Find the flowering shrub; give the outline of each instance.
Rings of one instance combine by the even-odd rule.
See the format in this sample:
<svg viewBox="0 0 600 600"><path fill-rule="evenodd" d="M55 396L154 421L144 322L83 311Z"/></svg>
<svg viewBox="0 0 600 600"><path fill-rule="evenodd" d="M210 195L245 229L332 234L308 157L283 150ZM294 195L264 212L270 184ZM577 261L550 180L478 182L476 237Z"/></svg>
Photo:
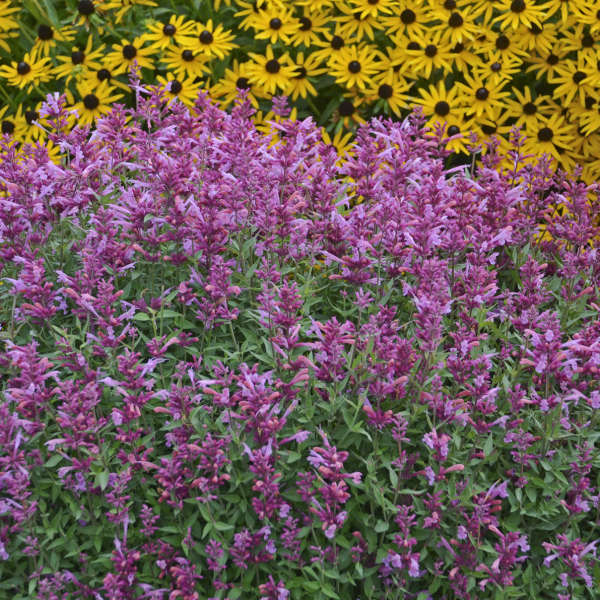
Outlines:
<svg viewBox="0 0 600 600"><path fill-rule="evenodd" d="M512 125L522 126L527 133L526 152L540 156L544 151L553 157L553 163L572 173L580 163L584 182L593 183L600 175L600 74L599 70L600 6L596 0L229 0L177 2L162 0L24 0L0 2L0 130L22 142L46 138L36 125L41 102L48 92L66 93L69 105L78 108L69 125L92 123L117 101L133 105L134 96L127 82L127 69L135 62L141 67L144 83L162 85L167 96L192 106L200 88L227 107L233 103L237 88L245 89L257 111L254 121L267 130L272 96L285 93L293 100L293 117L313 116L342 154L349 149L357 126L375 114L403 118L416 106L422 107L430 125L444 121L452 134L473 132L486 141L496 134L506 155ZM448 145L458 155L468 154L467 138L453 138ZM54 156L59 151L46 140Z"/></svg>
<svg viewBox="0 0 600 600"><path fill-rule="evenodd" d="M16 599L90 598L94 600L236 598L354 598L369 599L594 598L600 581L596 544L600 538L598 437L600 341L600 262L590 242L598 233L592 207L599 189L553 173L545 156L536 165L521 163L521 138L513 136L512 172L497 172L500 157L491 145L480 168L444 170L445 140L424 130L418 113L402 123L375 119L358 131L355 156L342 166L312 120L284 120L285 101L276 102L278 139L260 135L252 126L252 104L240 101L229 115L219 110L201 93L191 111L134 81L136 109L117 106L97 121L97 130L67 129L70 116L64 96L53 95L40 108L50 139L68 157L63 165L52 163L44 146L27 146L19 156L14 141L4 137L0 145L1 371L0 436L0 596ZM547 204L563 204L569 210L551 216ZM545 227L552 241L539 237Z"/></svg>

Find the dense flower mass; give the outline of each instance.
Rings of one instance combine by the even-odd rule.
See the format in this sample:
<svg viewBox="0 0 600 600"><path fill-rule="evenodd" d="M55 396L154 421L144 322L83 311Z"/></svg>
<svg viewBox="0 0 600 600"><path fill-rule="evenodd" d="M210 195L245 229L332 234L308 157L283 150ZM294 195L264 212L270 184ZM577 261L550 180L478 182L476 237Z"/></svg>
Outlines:
<svg viewBox="0 0 600 600"><path fill-rule="evenodd" d="M150 599L459 598L537 597L540 589L561 599L593 597L598 587L599 460L596 433L600 408L600 264L596 249L599 188L552 171L550 157L524 162L529 148L515 129L507 155L497 143L483 148L481 164L446 168L448 138L441 127L432 132L420 111L401 123L377 118L358 128L352 152L344 163L313 119L290 119L285 97L275 97L269 135L256 131L250 69L242 96L228 114L215 106L204 92L182 103L173 77L167 91L131 78L137 106L107 106L111 87L78 88L79 105L57 92L35 107L35 120L43 124L47 142L20 146L13 135L0 139L0 596L20 600L35 598ZM356 2L340 30L378 36L378 10L394 20L393 2ZM507 34L541 20L533 4L526 3L500 24ZM117 3L78 2L79 22L97 27L96 13L116 10ZM243 17L249 28L291 18L283 2L267 21L248 2ZM462 25L451 8L433 3L427 8L468 40L474 29ZM494 18L497 7L482 3L461 19ZM407 31L424 9L413 3L396 31ZM74 122L84 110L95 111L93 133ZM431 86L428 98L451 105L455 97ZM219 28L205 21L215 43L226 43ZM125 20L136 3L119 4L118 19ZM174 19L164 34L173 37L184 24ZM281 32L293 40L300 29L289 27ZM182 29L191 40L205 31ZM5 5L1 25L12 23Z"/></svg>
<svg viewBox="0 0 600 600"><path fill-rule="evenodd" d="M22 143L39 138L51 145L44 131L22 117L35 109L49 91L67 92L70 105L79 109L71 124L92 124L115 101L134 106L136 93L128 86L128 70L137 64L144 84L158 84L190 107L200 88L230 109L237 89L245 89L257 111L255 122L264 128L273 95L287 94L293 102L293 119L313 115L342 156L358 126L375 114L401 119L417 106L421 106L430 126L443 122L453 137L447 147L457 154L452 163L482 157L467 142L472 132L484 143L497 136L506 155L511 128L516 124L525 130L525 154L550 154L553 165L574 174L577 165L584 167L579 175L588 185L600 177L600 50L600 8L596 0L335 0L236 0L174 3L160 0L37 2L0 1L0 130ZM102 81L106 85L96 107L90 109L83 100Z"/></svg>

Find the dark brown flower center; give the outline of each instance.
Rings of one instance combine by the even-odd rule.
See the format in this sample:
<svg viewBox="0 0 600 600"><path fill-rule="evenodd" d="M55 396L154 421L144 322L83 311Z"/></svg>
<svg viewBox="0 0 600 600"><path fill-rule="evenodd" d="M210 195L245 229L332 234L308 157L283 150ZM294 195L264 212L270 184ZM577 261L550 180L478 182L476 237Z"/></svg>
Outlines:
<svg viewBox="0 0 600 600"><path fill-rule="evenodd" d="M489 96L489 91L486 87L481 87L476 91L475 95L478 100L483 101L487 100Z"/></svg>
<svg viewBox="0 0 600 600"><path fill-rule="evenodd" d="M109 70L104 68L101 68L97 73L97 77L99 81L110 80L111 78L111 74Z"/></svg>
<svg viewBox="0 0 600 600"><path fill-rule="evenodd" d="M409 25L416 21L416 16L415 12L410 9L406 9L401 12L400 17L400 19L404 25Z"/></svg>
<svg viewBox="0 0 600 600"><path fill-rule="evenodd" d="M378 94L380 98L385 99L389 99L393 94L393 87L388 84L383 84L379 87L378 92Z"/></svg>
<svg viewBox="0 0 600 600"><path fill-rule="evenodd" d="M457 125L452 125L447 129L448 136L452 136L456 135L461 132L460 131L459 127L455 126Z"/></svg>
<svg viewBox="0 0 600 600"><path fill-rule="evenodd" d="M74 65L81 64L84 62L85 56L84 52L83 52L79 50L72 52L71 57L72 62Z"/></svg>
<svg viewBox="0 0 600 600"><path fill-rule="evenodd" d="M307 71L305 67L304 66L300 66L298 67L297 68L297 72L294 77L297 79L302 79L306 77L307 75Z"/></svg>
<svg viewBox="0 0 600 600"><path fill-rule="evenodd" d="M239 77L236 81L236 88L242 89L247 90L245 89L250 89L250 84L247 78L245 77Z"/></svg>
<svg viewBox="0 0 600 600"><path fill-rule="evenodd" d="M47 41L53 38L53 31L51 27L45 24L43 24L38 27L38 36L41 40L46 41Z"/></svg>
<svg viewBox="0 0 600 600"><path fill-rule="evenodd" d="M78 4L78 11L81 15L85 16L89 16L94 12L95 8L92 0L80 0Z"/></svg>
<svg viewBox="0 0 600 600"><path fill-rule="evenodd" d="M572 78L573 82L577 85L584 79L586 78L586 73L585 73L581 71L577 71L573 74Z"/></svg>
<svg viewBox="0 0 600 600"><path fill-rule="evenodd" d="M282 26L283 24L280 18L275 17L270 20L269 25L270 29L279 30Z"/></svg>
<svg viewBox="0 0 600 600"><path fill-rule="evenodd" d="M497 49L501 50L505 50L509 47L510 41L507 36L503 35L500 35L497 39L495 43Z"/></svg>
<svg viewBox="0 0 600 600"><path fill-rule="evenodd" d="M448 22L449 27L457 28L463 25L464 21L461 15L457 12L453 12L450 16Z"/></svg>
<svg viewBox="0 0 600 600"><path fill-rule="evenodd" d="M194 56L192 51L188 49L182 52L181 56L183 60L187 62L191 62L194 60Z"/></svg>
<svg viewBox="0 0 600 600"><path fill-rule="evenodd" d="M177 80L172 80L170 86L170 92L174 95L175 95L179 94L182 90L182 84Z"/></svg>
<svg viewBox="0 0 600 600"><path fill-rule="evenodd" d="M207 30L203 30L199 36L199 39L201 43L206 45L211 44L214 40L213 36L211 32Z"/></svg>
<svg viewBox="0 0 600 600"><path fill-rule="evenodd" d="M552 66L556 65L559 61L559 57L556 55L552 53L547 57L546 61L548 65Z"/></svg>
<svg viewBox="0 0 600 600"><path fill-rule="evenodd" d="M513 0L511 4L511 11L515 13L519 13L523 12L526 8L526 6L524 0Z"/></svg>
<svg viewBox="0 0 600 600"><path fill-rule="evenodd" d="M173 25L169 23L170 24L165 24L162 31L164 35L171 37L176 34L176 27Z"/></svg>
<svg viewBox="0 0 600 600"><path fill-rule="evenodd" d="M2 123L1 128L2 134L12 134L14 131L15 127L14 123L8 120L3 120Z"/></svg>
<svg viewBox="0 0 600 600"><path fill-rule="evenodd" d="M491 68L492 72L498 72L500 71L502 67L501 63L500 63L496 61L490 65L490 70Z"/></svg>
<svg viewBox="0 0 600 600"><path fill-rule="evenodd" d="M340 103L339 108L339 114L344 117L346 117L350 116L354 113L355 109L351 101L347 99L345 99Z"/></svg>
<svg viewBox="0 0 600 600"><path fill-rule="evenodd" d="M302 18L301 16L299 20L300 24L300 30L303 31L310 31L310 30L312 26L312 21L308 18L303 16Z"/></svg>
<svg viewBox="0 0 600 600"><path fill-rule="evenodd" d="M280 69L280 65L278 61L276 59L272 59L268 61L267 62L265 66L265 67L268 73L274 74L278 73Z"/></svg>
<svg viewBox="0 0 600 600"><path fill-rule="evenodd" d="M99 106L100 102L97 96L91 93L86 95L83 99L83 103L85 107L89 110L93 110L97 108Z"/></svg>
<svg viewBox="0 0 600 600"><path fill-rule="evenodd" d="M332 38L331 43L331 47L337 50L343 47L345 44L344 40L339 36L335 34Z"/></svg>
<svg viewBox="0 0 600 600"><path fill-rule="evenodd" d="M429 44L425 49L425 55L430 58L434 57L437 53L437 48L434 44Z"/></svg>
<svg viewBox="0 0 600 600"><path fill-rule="evenodd" d="M454 10L456 7L456 1L454 0L445 0L444 4L443 5L446 10Z"/></svg>
<svg viewBox="0 0 600 600"><path fill-rule="evenodd" d="M32 125L34 121L38 119L39 118L39 114L34 110L26 110L24 114L25 116L26 121L28 125Z"/></svg>
<svg viewBox="0 0 600 600"><path fill-rule="evenodd" d="M532 102L528 102L523 105L523 112L527 115L534 115L537 111L537 106Z"/></svg>
<svg viewBox="0 0 600 600"><path fill-rule="evenodd" d="M449 114L450 110L450 108L449 104L445 101L438 101L435 106L434 110L436 114L443 117Z"/></svg>
<svg viewBox="0 0 600 600"><path fill-rule="evenodd" d="M23 75L23 76L27 74L31 71L31 66L27 63L23 61L22 61L18 63L17 67L17 71L19 75Z"/></svg>
<svg viewBox="0 0 600 600"><path fill-rule="evenodd" d="M544 127L538 131L538 140L542 142L548 142L552 140L553 136L554 135L552 130L548 127Z"/></svg>
<svg viewBox="0 0 600 600"><path fill-rule="evenodd" d="M355 74L361 71L361 66L359 62L355 60L352 60L348 65L348 69L351 73Z"/></svg>
<svg viewBox="0 0 600 600"><path fill-rule="evenodd" d="M137 49L132 44L128 44L123 47L122 53L124 57L128 60L132 60L137 54Z"/></svg>

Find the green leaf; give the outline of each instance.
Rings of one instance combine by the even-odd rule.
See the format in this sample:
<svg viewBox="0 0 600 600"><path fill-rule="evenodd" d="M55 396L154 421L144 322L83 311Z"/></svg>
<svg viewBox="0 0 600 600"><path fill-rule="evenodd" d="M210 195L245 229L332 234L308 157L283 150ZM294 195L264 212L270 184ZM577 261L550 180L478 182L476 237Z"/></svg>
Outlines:
<svg viewBox="0 0 600 600"><path fill-rule="evenodd" d="M494 447L493 444L493 436L491 433L484 444L483 448L483 452L486 458L490 455Z"/></svg>
<svg viewBox="0 0 600 600"><path fill-rule="evenodd" d="M106 471L103 471L95 476L95 484L101 488L101 490L105 490L107 486L109 478L109 473Z"/></svg>
<svg viewBox="0 0 600 600"><path fill-rule="evenodd" d="M389 523L382 520L378 520L374 528L377 533L381 533L387 531L389 528Z"/></svg>
<svg viewBox="0 0 600 600"><path fill-rule="evenodd" d="M50 457L46 463L44 463L44 467L46 467L50 468L56 466L63 458L62 456L58 454L54 454L54 455Z"/></svg>

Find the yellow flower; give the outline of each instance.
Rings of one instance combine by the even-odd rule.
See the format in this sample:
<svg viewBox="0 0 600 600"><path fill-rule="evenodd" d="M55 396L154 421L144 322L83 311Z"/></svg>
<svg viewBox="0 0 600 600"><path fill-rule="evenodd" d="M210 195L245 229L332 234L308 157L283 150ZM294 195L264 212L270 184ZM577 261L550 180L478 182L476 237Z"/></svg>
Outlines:
<svg viewBox="0 0 600 600"><path fill-rule="evenodd" d="M7 135L13 135L15 128L15 124L13 119L9 118L6 114L9 108L6 104L4 107L0 108L0 131L2 136Z"/></svg>
<svg viewBox="0 0 600 600"><path fill-rule="evenodd" d="M581 23L579 23L561 32L563 38L561 41L563 49L568 52L572 51L578 53L578 55L588 59L596 59L596 52L598 44L598 34L586 31L587 26Z"/></svg>
<svg viewBox="0 0 600 600"><path fill-rule="evenodd" d="M505 100L505 111L508 116L516 119L515 125L521 127L526 127L530 130L537 129L540 125L548 99L546 95L540 95L533 97L530 87L524 86L521 92L516 86L512 88L512 93L515 95L515 99L509 98Z"/></svg>
<svg viewBox="0 0 600 600"><path fill-rule="evenodd" d="M339 130L342 126L348 130L353 124L364 124L365 120L358 110L363 102L365 98L349 97L345 97L340 103L334 114L334 122L336 122L336 129Z"/></svg>
<svg viewBox="0 0 600 600"><path fill-rule="evenodd" d="M485 59L479 57L474 63L472 67L473 74L483 80L491 80L498 84L502 84L512 80L513 75L522 71L522 61L508 56L503 56L498 53L493 53Z"/></svg>
<svg viewBox="0 0 600 600"><path fill-rule="evenodd" d="M361 18L371 17L376 18L382 14L380 13L389 14L395 12L394 0L349 0L353 5L353 10L359 12Z"/></svg>
<svg viewBox="0 0 600 600"><path fill-rule="evenodd" d="M265 97L257 85L253 85L249 80L250 74L250 62L239 63L234 59L232 68L226 70L224 76L217 81L210 89L210 96L216 98L224 98L222 102L227 106L233 103L238 95L238 88L249 91L247 97L255 109L258 109L258 98Z"/></svg>
<svg viewBox="0 0 600 600"><path fill-rule="evenodd" d="M526 129L526 134L528 137L525 141L524 149L528 153L534 153L538 155L546 153L552 156L558 161L564 160L561 156L559 149L568 149L575 139L574 131L574 127L567 124L564 117L559 114L553 114L548 118L544 118L540 124L534 129Z"/></svg>
<svg viewBox="0 0 600 600"><path fill-rule="evenodd" d="M321 128L321 136L324 144L334 147L340 159L335 164L341 165L345 159L354 155L352 149L354 146L354 137L352 132L344 131L343 129L339 129L332 138L324 128Z"/></svg>
<svg viewBox="0 0 600 600"><path fill-rule="evenodd" d="M33 56L26 54L20 62L12 61L10 66L6 65L0 66L0 77L6 79L10 85L24 89L29 93L39 83L50 81L51 77L51 68L49 64L49 58L47 57L37 59Z"/></svg>
<svg viewBox="0 0 600 600"><path fill-rule="evenodd" d="M172 14L167 23L163 23L156 21L151 22L146 26L149 31L141 36L144 42L148 41L151 42L149 48L163 50L170 46L174 43L182 46L189 42L195 32L196 24L190 21L186 21L184 16Z"/></svg>
<svg viewBox="0 0 600 600"><path fill-rule="evenodd" d="M130 92L131 91L128 85L118 80L110 70L102 66L100 69L96 70L91 69L87 71L81 81L84 85L92 88L106 80L109 84L119 88L126 92Z"/></svg>
<svg viewBox="0 0 600 600"><path fill-rule="evenodd" d="M410 40L417 40L424 37L429 28L430 16L428 11L424 5L423 0L400 0L399 5L395 7L392 15L382 15L379 19L385 30L386 35L397 34Z"/></svg>
<svg viewBox="0 0 600 600"><path fill-rule="evenodd" d="M71 127L77 122L80 125L91 125L97 118L111 111L110 104L123 97L122 94L116 94L114 87L109 86L108 81L104 80L100 85L93 88L87 86L84 82L76 84L77 91L80 99L76 103L72 93L68 90L66 91L67 101L78 111L78 117L71 115Z"/></svg>
<svg viewBox="0 0 600 600"><path fill-rule="evenodd" d="M534 24L529 27L523 26L519 29L518 33L522 41L522 47L529 51L535 50L539 54L546 54L550 52L552 48L556 43L558 35L558 30L555 24L546 22L541 27Z"/></svg>
<svg viewBox="0 0 600 600"><path fill-rule="evenodd" d="M295 74L290 80L287 92L291 94L291 99L295 100L299 97L306 98L309 94L316 97L318 93L308 78L317 76L327 72L327 68L319 68L320 61L316 60L314 56L310 56L305 59L303 52L299 52L295 60Z"/></svg>
<svg viewBox="0 0 600 600"><path fill-rule="evenodd" d="M336 23L335 28L333 32L326 32L324 35L325 40L316 40L315 45L323 49L321 50L313 51L312 54L318 62L324 62L340 54L348 41L348 37L343 34L338 23Z"/></svg>
<svg viewBox="0 0 600 600"><path fill-rule="evenodd" d="M585 95L594 95L594 90L592 80L593 74L588 63L579 55L577 62L570 60L565 61L561 64L556 66L554 74L548 78L548 81L556 85L552 93L555 100L564 106L568 106L573 101L578 101L583 107L585 104Z"/></svg>
<svg viewBox="0 0 600 600"><path fill-rule="evenodd" d="M545 6L536 5L535 0L495 0L495 5L502 14L490 22L493 23L500 23L500 27L502 31L509 29L516 31L522 25L529 27L533 24L541 27L546 18Z"/></svg>
<svg viewBox="0 0 600 600"><path fill-rule="evenodd" d="M468 74L464 76L466 83L456 83L456 85L462 93L461 97L461 101L473 111L476 117L486 116L493 120L499 109L504 109L504 99L508 97L509 93L502 90L502 85L489 80L484 82L482 78L473 77Z"/></svg>
<svg viewBox="0 0 600 600"><path fill-rule="evenodd" d="M480 26L475 23L474 18L469 8L452 11L445 21L443 26L439 26L440 31L444 33L444 40L453 45L460 43L466 44L476 38L480 30Z"/></svg>
<svg viewBox="0 0 600 600"><path fill-rule="evenodd" d="M386 109L386 114L390 110L397 116L401 115L402 110L407 108L407 95L404 93L410 88L409 84L396 80L395 82L389 83L384 83L366 91L367 98L371 101L381 102Z"/></svg>
<svg viewBox="0 0 600 600"><path fill-rule="evenodd" d="M171 102L176 98L188 106L193 107L198 95L200 88L200 84L195 82L193 77L181 78L176 78L173 73L168 72L166 78L159 75L157 77L158 82L161 84L161 88L165 91L165 95Z"/></svg>
<svg viewBox="0 0 600 600"><path fill-rule="evenodd" d="M250 83L260 86L264 92L273 95L279 89L283 91L287 90L290 80L295 74L295 70L293 65L289 64L289 59L287 53L277 58L274 57L272 46L267 46L266 55L262 55L254 53L248 53L254 61L248 66L249 78Z"/></svg>
<svg viewBox="0 0 600 600"><path fill-rule="evenodd" d="M372 87L374 82L371 77L378 72L378 66L376 60L379 56L379 52L366 45L359 46L354 45L343 48L337 55L332 57L331 61L327 64L330 68L330 74L335 78L337 83L351 88L355 86L360 89L365 90L367 86Z"/></svg>
<svg viewBox="0 0 600 600"><path fill-rule="evenodd" d="M299 28L291 35L291 43L295 46L302 44L307 48L313 45L317 45L320 40L319 35L323 35L328 32L328 25L331 20L331 14L320 12L315 12L308 15L304 15L298 18Z"/></svg>
<svg viewBox="0 0 600 600"><path fill-rule="evenodd" d="M422 107L423 113L428 119L427 125L431 127L437 122L443 122L453 118L460 119L464 113L464 106L459 97L459 91L456 86L451 86L447 89L443 80L435 84L430 84L428 88L419 89L420 98L413 98L412 102L417 105Z"/></svg>
<svg viewBox="0 0 600 600"><path fill-rule="evenodd" d="M527 58L529 54L522 46L523 41L515 32L506 32L498 34L494 32L490 32L491 36L487 38L485 42L478 44L477 51L487 55L495 53L515 59L523 60L523 58Z"/></svg>
<svg viewBox="0 0 600 600"><path fill-rule="evenodd" d="M64 27L60 29L54 29L50 26L46 24L40 24L37 30L37 36L31 50L31 56L37 58L49 56L51 50L56 47L56 42L68 42L73 41L76 31L69 27Z"/></svg>
<svg viewBox="0 0 600 600"><path fill-rule="evenodd" d="M253 26L257 32L254 37L257 39L267 39L272 45L279 41L287 45L291 43L291 38L300 28L300 23L292 15L290 10L283 8L275 8L259 12L256 16Z"/></svg>
<svg viewBox="0 0 600 600"><path fill-rule="evenodd" d="M153 53L152 48L146 47L142 47L144 42L143 37L137 37L131 42L123 38L120 44L115 44L112 46L113 50L105 56L105 64L115 75L123 73L128 73L130 68L134 61L137 61L138 67L152 69L153 67L153 61L149 58Z"/></svg>
<svg viewBox="0 0 600 600"><path fill-rule="evenodd" d="M591 26L589 30L592 35L600 32L600 7L597 2L595 3L591 2L582 3L575 6L576 15L575 17L577 22L586 25Z"/></svg>
<svg viewBox="0 0 600 600"><path fill-rule="evenodd" d="M56 60L62 63L53 68L52 72L55 78L59 79L66 78L66 85L74 78L80 78L86 75L90 69L100 69L102 64L98 61L103 57L104 44L93 50L92 48L93 38L90 34L84 50L80 49L78 46L73 47L70 55L60 55L56 56Z"/></svg>
<svg viewBox="0 0 600 600"><path fill-rule="evenodd" d="M161 61L162 63L166 65L167 69L172 70L175 75L180 75L184 74L187 76L202 77L204 72L210 72L206 66L206 58L196 53L189 49L184 49L173 47L167 50Z"/></svg>
<svg viewBox="0 0 600 600"><path fill-rule="evenodd" d="M562 49L562 48L559 42L549 51L532 55L526 60L529 64L525 72L539 72L538 76L545 75L549 79L557 73L557 68L564 63L568 53Z"/></svg>
<svg viewBox="0 0 600 600"><path fill-rule="evenodd" d="M182 46L208 58L216 57L223 60L237 45L232 42L234 35L224 30L221 24L214 26L212 19L209 19L205 25L200 23L196 24L196 37L187 39Z"/></svg>
<svg viewBox="0 0 600 600"><path fill-rule="evenodd" d="M31 107L23 111L23 106L19 105L15 118L15 137L25 143L33 143L38 140L43 141L46 136L46 132L33 121L38 121L43 126L49 125L44 119L40 119L39 110L41 103L39 101L35 107Z"/></svg>
<svg viewBox="0 0 600 600"><path fill-rule="evenodd" d="M8 38L18 37L19 33L18 29L20 24L11 16L15 13L19 12L21 9L15 6L11 6L9 2L3 1L5 2L0 3L0 48L4 50L9 55L11 51L11 47L5 40Z"/></svg>
<svg viewBox="0 0 600 600"><path fill-rule="evenodd" d="M356 11L350 6L345 3L338 3L337 8L344 14L336 18L336 22L340 24L340 30L342 34L350 37L355 36L357 41L361 41L365 36L372 40L374 39L374 30L381 30L383 26L379 19L372 16L367 16L363 17L360 11Z"/></svg>
<svg viewBox="0 0 600 600"><path fill-rule="evenodd" d="M241 29L245 30L253 28L257 29L257 19L259 15L267 10L268 6L267 0L257 0L253 2L241 0L236 0L236 4L243 8L235 13L234 12L234 17L241 19L238 23L238 25Z"/></svg>
<svg viewBox="0 0 600 600"><path fill-rule="evenodd" d="M408 60L408 65L411 70L417 77L430 78L433 70L438 69L445 69L448 73L451 69L452 60L451 47L450 42L442 40L442 32L438 30L424 39L419 50L407 50Z"/></svg>
<svg viewBox="0 0 600 600"><path fill-rule="evenodd" d="M103 10L109 10L118 9L116 14L115 23L119 24L126 13L130 10L133 5L141 5L155 7L159 5L153 0L103 0L96 5L97 8Z"/></svg>

